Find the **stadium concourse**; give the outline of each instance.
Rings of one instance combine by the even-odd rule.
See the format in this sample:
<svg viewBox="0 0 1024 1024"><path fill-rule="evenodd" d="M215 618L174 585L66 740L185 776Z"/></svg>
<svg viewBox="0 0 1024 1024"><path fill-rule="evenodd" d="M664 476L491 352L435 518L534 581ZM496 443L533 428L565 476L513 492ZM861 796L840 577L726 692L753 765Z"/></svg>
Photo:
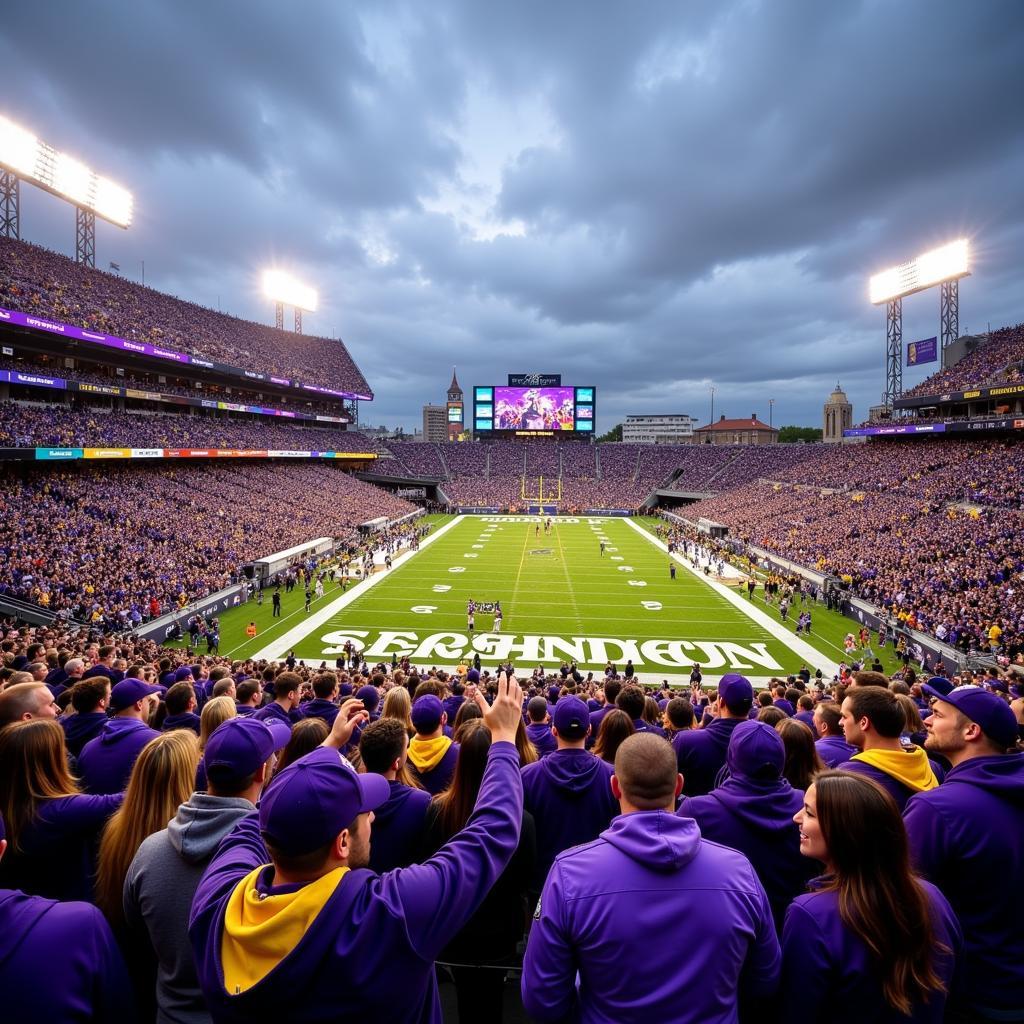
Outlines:
<svg viewBox="0 0 1024 1024"><path fill-rule="evenodd" d="M0 241L0 308L6 312L0 417L0 600L0 977L4 1021L539 1020L1024 1021L1024 889L1011 883L1024 855L1024 627L1021 476L1024 448L1009 430L978 436L870 439L866 444L741 446L376 442L351 429L353 400L373 393L345 346L329 339L279 333L85 268L24 242ZM1008 328L917 392L1014 381L1020 329ZM362 625L391 635L387 657L350 639L306 657L305 634ZM409 617L438 622L429 653L459 646L450 672L414 647ZM488 506L493 515L432 518L396 493L417 486L438 496L431 512ZM328 547L282 557L278 575L249 586L251 563L324 538ZM392 609L384 598L421 569L431 598ZM561 494L554 518L522 515L542 477ZM221 654L221 618L245 618L245 641ZM661 669L686 654L682 685L664 686ZM917 651L908 637L933 642L947 670ZM239 595L230 614L204 604L223 591ZM614 643L660 667L608 655ZM716 540L694 525L701 519L729 529ZM470 601L448 581L474 578ZM841 614L869 610L874 628ZM577 645L587 658L546 657ZM533 605L535 636L518 632Z"/></svg>

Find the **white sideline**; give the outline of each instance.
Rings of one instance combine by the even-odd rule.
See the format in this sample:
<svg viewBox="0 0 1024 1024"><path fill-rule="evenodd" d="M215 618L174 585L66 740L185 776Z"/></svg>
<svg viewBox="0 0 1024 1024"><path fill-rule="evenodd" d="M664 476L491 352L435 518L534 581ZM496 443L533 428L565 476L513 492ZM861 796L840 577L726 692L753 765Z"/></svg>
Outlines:
<svg viewBox="0 0 1024 1024"><path fill-rule="evenodd" d="M393 570L414 556L460 522L465 517L458 515L449 522L422 540L418 550L409 549L394 559L392 570L374 574L349 589L343 594L306 618L259 651L249 656L255 660L278 660L315 630L325 624L338 612L389 576Z"/></svg>
<svg viewBox="0 0 1024 1024"><path fill-rule="evenodd" d="M830 679L840 671L838 664L829 660L815 648L804 640L790 633L765 613L737 594L735 590L705 576L679 554L672 554L672 558L712 589L800 657L808 665L823 672L826 679ZM624 518L626 523L650 542L667 553L668 549L666 544L628 518Z"/></svg>

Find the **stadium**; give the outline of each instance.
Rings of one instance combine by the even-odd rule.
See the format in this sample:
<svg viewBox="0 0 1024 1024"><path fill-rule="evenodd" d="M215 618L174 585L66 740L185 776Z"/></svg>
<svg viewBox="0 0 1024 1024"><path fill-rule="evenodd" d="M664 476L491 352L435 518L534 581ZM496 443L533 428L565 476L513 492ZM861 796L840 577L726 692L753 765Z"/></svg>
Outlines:
<svg viewBox="0 0 1024 1024"><path fill-rule="evenodd" d="M877 315L877 354L885 357L883 398L857 421L840 381L823 403L821 440L781 443L770 398L747 416L697 416L683 439L621 440L604 410L623 408L628 388L551 348L540 367L497 345L448 384L435 435L414 439L367 426L392 382L356 333L328 337L317 289L280 264L258 278L266 322L249 319L243 297L224 294L225 311L144 283L99 256L111 230L131 232L141 213L130 190L104 176L113 157L97 144L90 169L44 123L24 124L0 103L0 927L0 977L10 1020L666 1021L1024 1020L1020 885L1008 885L1024 852L1024 322L960 332L960 299L993 267L950 215L941 245L914 242L891 270L866 263L858 286ZM29 213L44 202L69 223L74 207L74 252L39 243ZM903 338L903 301L916 330L926 304L939 304L931 338ZM45 984L38 963L58 949L64 961ZM437 359L423 395L447 379L448 360Z"/></svg>

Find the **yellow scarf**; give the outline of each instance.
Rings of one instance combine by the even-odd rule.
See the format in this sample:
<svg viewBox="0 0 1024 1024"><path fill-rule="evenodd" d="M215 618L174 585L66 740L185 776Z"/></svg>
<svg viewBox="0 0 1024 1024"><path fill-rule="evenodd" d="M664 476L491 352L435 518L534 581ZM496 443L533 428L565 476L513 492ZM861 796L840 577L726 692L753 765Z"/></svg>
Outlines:
<svg viewBox="0 0 1024 1024"><path fill-rule="evenodd" d="M433 739L423 739L417 735L411 741L408 750L408 758L419 772L429 771L436 767L443 758L452 742L448 737L442 735Z"/></svg>
<svg viewBox="0 0 1024 1024"><path fill-rule="evenodd" d="M925 751L918 747L910 751L870 750L854 755L853 760L861 761L877 768L916 792L931 790L939 785Z"/></svg>
<svg viewBox="0 0 1024 1024"><path fill-rule="evenodd" d="M294 892L275 895L263 895L256 888L257 878L265 868L261 867L254 870L239 882L229 900L225 913L221 950L225 990L232 995L242 993L257 984L291 953L349 870L348 866L340 867Z"/></svg>

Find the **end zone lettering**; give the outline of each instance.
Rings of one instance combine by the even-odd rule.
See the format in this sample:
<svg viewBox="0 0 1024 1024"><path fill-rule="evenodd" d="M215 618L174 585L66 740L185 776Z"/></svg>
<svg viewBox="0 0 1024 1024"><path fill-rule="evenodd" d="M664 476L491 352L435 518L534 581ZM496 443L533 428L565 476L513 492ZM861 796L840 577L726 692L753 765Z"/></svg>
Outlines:
<svg viewBox="0 0 1024 1024"><path fill-rule="evenodd" d="M346 643L350 643L369 660L408 656L415 662L456 662L479 653L482 661L501 663L512 661L526 666L541 663L557 664L572 660L580 665L633 662L636 667L648 665L666 668L689 668L695 661L706 669L723 668L746 670L759 666L772 671L782 671L783 667L767 651L763 641L744 644L721 641L694 641L667 639L636 640L623 638L558 637L484 633L471 636L453 632L437 632L421 638L418 632L405 630L372 632L368 630L353 629L333 631L323 635L323 656L343 654Z"/></svg>

